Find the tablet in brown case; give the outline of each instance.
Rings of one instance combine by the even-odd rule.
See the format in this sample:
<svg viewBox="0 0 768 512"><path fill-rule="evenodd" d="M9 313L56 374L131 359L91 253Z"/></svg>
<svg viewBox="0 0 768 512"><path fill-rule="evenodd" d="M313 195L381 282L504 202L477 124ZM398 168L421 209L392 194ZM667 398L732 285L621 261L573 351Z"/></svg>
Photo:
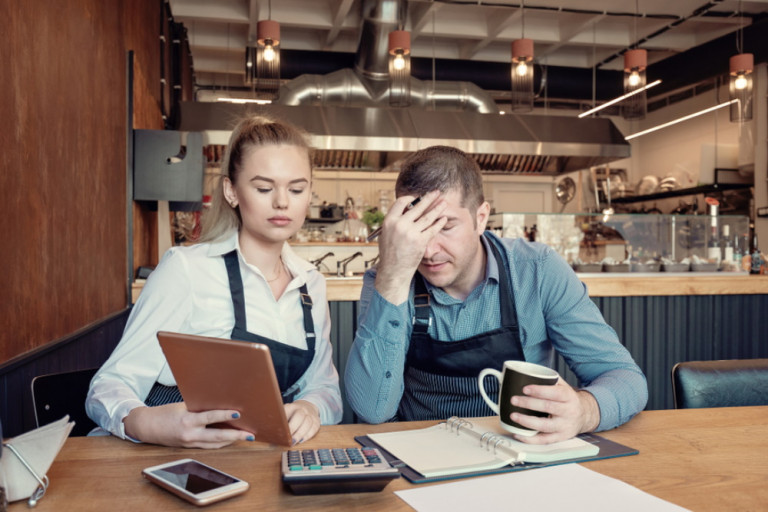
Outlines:
<svg viewBox="0 0 768 512"><path fill-rule="evenodd" d="M269 349L265 344L160 331L157 337L189 411L196 412L218 409L233 409L240 412L240 418L227 421L226 425L253 433L256 440L287 446L293 444L282 400Z"/></svg>

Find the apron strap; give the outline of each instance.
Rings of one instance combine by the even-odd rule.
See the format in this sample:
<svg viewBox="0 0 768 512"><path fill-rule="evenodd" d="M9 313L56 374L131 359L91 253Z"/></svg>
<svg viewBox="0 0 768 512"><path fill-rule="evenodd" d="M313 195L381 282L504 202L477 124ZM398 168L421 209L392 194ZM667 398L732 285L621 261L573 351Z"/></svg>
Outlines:
<svg viewBox="0 0 768 512"><path fill-rule="evenodd" d="M413 333L426 334L431 323L430 306L430 295L427 290L423 276L418 272L415 278L414 303L415 308Z"/></svg>
<svg viewBox="0 0 768 512"><path fill-rule="evenodd" d="M508 270L508 260L506 257L506 252L502 253L497 246L494 239L488 237L489 245L496 261L499 273L499 280L500 290L499 295L502 326L518 326L516 308L513 295L511 289L511 282Z"/></svg>
<svg viewBox="0 0 768 512"><path fill-rule="evenodd" d="M315 349L316 338L313 319L312 316L312 310L313 302L311 296L309 295L306 282L299 287L303 313L304 327L307 345L307 349L313 353Z"/></svg>
<svg viewBox="0 0 768 512"><path fill-rule="evenodd" d="M244 288L239 265L239 261L236 250L234 250L223 255L228 276L235 318L235 326L243 331L248 331L245 309ZM303 283L299 289L303 315L303 319L307 348L310 352L315 350L315 338L314 323L312 317L312 310L313 302L308 290L306 283Z"/></svg>
<svg viewBox="0 0 768 512"><path fill-rule="evenodd" d="M228 276L235 318L235 326L247 332L247 327L245 311L245 303L242 278L239 267L239 260L235 249L230 252L223 255Z"/></svg>

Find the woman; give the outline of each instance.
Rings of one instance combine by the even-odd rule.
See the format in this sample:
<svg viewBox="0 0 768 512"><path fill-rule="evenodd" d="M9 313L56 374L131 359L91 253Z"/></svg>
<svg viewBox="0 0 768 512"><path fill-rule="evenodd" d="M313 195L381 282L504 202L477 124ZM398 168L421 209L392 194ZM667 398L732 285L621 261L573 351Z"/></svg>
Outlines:
<svg viewBox="0 0 768 512"><path fill-rule="evenodd" d="M286 241L302 227L311 197L311 172L310 151L304 133L289 125L259 116L243 120L232 133L211 209L203 216L201 242L188 247L171 247L147 281L131 313L120 343L92 381L85 406L90 417L102 428L121 438L171 446L218 448L240 440L253 440L251 433L229 428L205 428L238 416L238 411L220 410L191 413L185 408L155 334L160 330L265 343L269 346L285 403L285 409L294 442L303 442L316 434L320 425L340 422L342 411L337 372L332 363L329 339L330 325L324 277L310 264L296 256ZM300 293L309 293L313 305L303 306Z"/></svg>

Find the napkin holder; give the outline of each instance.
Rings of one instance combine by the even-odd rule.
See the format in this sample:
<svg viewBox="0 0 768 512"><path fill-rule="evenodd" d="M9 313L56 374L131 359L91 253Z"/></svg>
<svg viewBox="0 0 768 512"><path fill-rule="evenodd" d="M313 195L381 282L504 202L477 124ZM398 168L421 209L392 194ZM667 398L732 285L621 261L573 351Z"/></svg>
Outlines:
<svg viewBox="0 0 768 512"><path fill-rule="evenodd" d="M6 490L9 502L27 499L30 507L34 507L46 492L49 482L47 475L48 470L67 439L74 425L68 415L57 421L2 442L2 455L0 459L0 470L4 473L6 480Z"/></svg>

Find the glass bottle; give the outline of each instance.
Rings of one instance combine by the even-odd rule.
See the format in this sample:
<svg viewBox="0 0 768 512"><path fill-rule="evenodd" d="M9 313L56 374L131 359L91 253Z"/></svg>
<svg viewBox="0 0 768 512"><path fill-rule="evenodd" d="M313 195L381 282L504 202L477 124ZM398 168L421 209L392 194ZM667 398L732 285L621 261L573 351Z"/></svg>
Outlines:
<svg viewBox="0 0 768 512"><path fill-rule="evenodd" d="M751 272L751 256L750 251L748 234L744 234L742 238L742 242L741 247L743 248L742 257L742 270L747 272Z"/></svg>
<svg viewBox="0 0 768 512"><path fill-rule="evenodd" d="M760 274L762 260L760 252L758 245L758 238L756 233L753 238L753 244L751 257L751 261L750 274Z"/></svg>
<svg viewBox="0 0 768 512"><path fill-rule="evenodd" d="M716 226L712 226L707 248L707 260L712 263L716 263L719 264L721 260L721 252L718 237L717 228Z"/></svg>
<svg viewBox="0 0 768 512"><path fill-rule="evenodd" d="M723 228L723 237L724 241L723 256L723 260L729 264L731 264L734 260L734 249L733 245L731 241L729 230L730 226L726 224Z"/></svg>

